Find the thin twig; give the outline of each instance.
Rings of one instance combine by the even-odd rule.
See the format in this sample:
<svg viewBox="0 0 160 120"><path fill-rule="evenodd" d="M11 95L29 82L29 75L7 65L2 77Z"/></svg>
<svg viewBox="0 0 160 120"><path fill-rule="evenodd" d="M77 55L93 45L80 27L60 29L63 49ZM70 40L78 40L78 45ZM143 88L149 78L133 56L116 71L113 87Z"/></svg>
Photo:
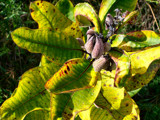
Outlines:
<svg viewBox="0 0 160 120"><path fill-rule="evenodd" d="M147 0L144 0L146 4L147 4L151 11L156 24L159 32L160 34L160 29L156 18L151 6L150 5L150 4L145 1Z"/></svg>

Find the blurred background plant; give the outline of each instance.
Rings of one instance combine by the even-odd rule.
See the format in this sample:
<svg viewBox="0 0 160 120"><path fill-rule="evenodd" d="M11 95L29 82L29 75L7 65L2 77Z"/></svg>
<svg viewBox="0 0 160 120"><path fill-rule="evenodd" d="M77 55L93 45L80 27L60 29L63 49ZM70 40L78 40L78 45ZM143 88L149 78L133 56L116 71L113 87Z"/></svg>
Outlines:
<svg viewBox="0 0 160 120"><path fill-rule="evenodd" d="M36 54L30 53L26 50L22 49L15 45L11 38L10 33L17 28L25 26L33 29L38 27L36 23L31 19L29 8L30 0L0 0L0 106L3 102L3 101L10 97L13 92L13 90L17 87L19 78L23 73L29 69L39 65L39 63L41 56L40 54ZM138 94L133 97L133 98L139 106L141 111L140 115L142 120L151 120L155 119L159 120L160 106L160 69L154 79L149 84L142 88ZM143 30L145 29L150 30L154 30L155 32L160 33L159 26L160 28L160 0L139 0L136 8L139 12L139 16L136 18L136 22L133 24L129 24L124 27L121 31L123 33L139 30ZM75 5L80 2L87 2L95 7L96 11L98 11L100 6L101 0L70 0ZM55 4L59 0L46 0Z"/></svg>

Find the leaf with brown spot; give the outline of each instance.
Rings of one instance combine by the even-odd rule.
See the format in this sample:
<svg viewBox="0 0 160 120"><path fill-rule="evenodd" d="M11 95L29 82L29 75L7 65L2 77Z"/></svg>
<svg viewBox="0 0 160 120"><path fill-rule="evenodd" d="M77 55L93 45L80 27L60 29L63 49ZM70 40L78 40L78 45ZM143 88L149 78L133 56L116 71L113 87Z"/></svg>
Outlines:
<svg viewBox="0 0 160 120"><path fill-rule="evenodd" d="M133 52L142 50L151 48L152 47L159 46L160 44L160 34L153 32L155 31L145 30L140 30L142 31L130 32L126 34L127 35L121 34L113 35L111 39L113 43L112 42L112 47L117 47L124 50L128 52Z"/></svg>
<svg viewBox="0 0 160 120"><path fill-rule="evenodd" d="M78 90L90 88L95 86L98 79L99 81L100 77L100 73L99 72L95 72L92 66L90 65L93 63L88 60L83 59L79 58L76 59L72 59L68 61L65 63L64 64L58 72L56 72L50 80L48 80L45 86L46 89L52 93L56 94L65 93L76 91ZM66 68L69 67L69 70Z"/></svg>

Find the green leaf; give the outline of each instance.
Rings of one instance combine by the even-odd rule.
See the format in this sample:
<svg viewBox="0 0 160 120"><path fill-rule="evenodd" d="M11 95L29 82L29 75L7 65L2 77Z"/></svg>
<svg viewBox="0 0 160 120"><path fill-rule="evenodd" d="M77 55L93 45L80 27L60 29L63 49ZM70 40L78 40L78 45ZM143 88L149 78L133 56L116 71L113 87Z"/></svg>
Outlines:
<svg viewBox="0 0 160 120"><path fill-rule="evenodd" d="M80 22L80 25L83 26L92 26L92 24L96 27L96 31L98 32L102 32L101 24L99 18L96 13L93 7L87 3L80 3L76 5L75 8L74 12L76 20L76 21Z"/></svg>
<svg viewBox="0 0 160 120"><path fill-rule="evenodd" d="M73 119L74 119L76 115L80 112L84 110L89 109L89 108L93 103L97 97L99 93L101 86L101 81L98 81L96 86L92 88L88 89L86 89L74 92L74 93L67 94L63 94L55 95L51 93L51 113L52 119L56 120L56 119L61 117L62 116L64 117L62 118L66 120Z"/></svg>
<svg viewBox="0 0 160 120"><path fill-rule="evenodd" d="M40 29L43 28L43 29L45 28L49 29L47 28L54 30L62 30L66 28L72 24L72 21L70 20L66 17L52 4L48 2L44 1L33 1L35 2L31 2L30 6L31 14L32 18L37 22Z"/></svg>
<svg viewBox="0 0 160 120"><path fill-rule="evenodd" d="M74 37L70 36L68 36L68 34L61 32L55 32L45 29L46 30L39 29L33 30L28 28L22 27L23 28L19 28L12 32L12 38L14 41L18 46L28 50L31 52L36 53L41 53L46 56L53 58L58 59L63 62L69 59L74 58L82 57L83 53L81 48L78 42Z"/></svg>
<svg viewBox="0 0 160 120"><path fill-rule="evenodd" d="M37 67L32 69L28 71L23 74L15 93L14 94L11 98L7 99L2 105L0 109L0 115L2 120L12 120L16 119L19 120L23 118L28 117L25 119L30 119L39 117L40 116L46 117L49 118L49 114L50 102L50 97L49 93L45 90L44 86L46 82L59 68L54 64L49 64L49 65L42 67ZM34 112L35 113L39 116L37 116L31 113ZM46 114L44 116L44 113L48 113ZM40 111L44 111L45 112L40 112ZM33 116L30 115L32 114Z"/></svg>
<svg viewBox="0 0 160 120"><path fill-rule="evenodd" d="M62 13L68 18L73 21L75 21L74 14L74 7L71 1L69 0L60 0L55 4L57 5L55 5L57 9L60 9L58 10Z"/></svg>
<svg viewBox="0 0 160 120"><path fill-rule="evenodd" d="M118 86L124 86L125 83L128 77L129 75L130 77L130 60L129 56L127 52L123 51L113 48L109 51L109 54L115 63L116 65L115 81L115 85Z"/></svg>
<svg viewBox="0 0 160 120"><path fill-rule="evenodd" d="M102 1L99 12L99 17L102 22L103 23L108 12L109 13L113 15L114 15L114 11L116 8L121 9L122 9L123 12L127 10L127 11L131 11L135 9L137 2L137 0L102 0Z"/></svg>
<svg viewBox="0 0 160 120"><path fill-rule="evenodd" d="M124 50L128 52L136 51L144 49L148 49L150 47L156 46L160 45L160 34L158 34L153 31L146 30L142 30L142 31L131 32L126 34L127 35L119 34L112 36L111 40L113 41L112 47L117 47Z"/></svg>
<svg viewBox="0 0 160 120"><path fill-rule="evenodd" d="M157 72L160 67L160 60L155 60L157 61L152 62L149 66L146 72L142 74L138 74L134 75L130 78L127 80L125 87L127 90L128 91L136 90L141 88L145 85L149 83L155 76Z"/></svg>
<svg viewBox="0 0 160 120"><path fill-rule="evenodd" d="M112 119L119 120L139 120L139 111L138 107L133 100L126 91L122 88L114 87L114 73L108 72L102 72L102 90L99 95L95 102L97 106L98 106L106 110L112 115Z"/></svg>
<svg viewBox="0 0 160 120"><path fill-rule="evenodd" d="M51 92L55 94L66 93L79 90L82 89L90 88L94 86L95 86L96 83L99 78L100 80L100 74L99 72L95 72L93 67L90 65L93 63L88 60L83 59L79 58L76 59L72 59L66 62L58 72L54 74L52 78L46 82L48 83L45 84L45 88Z"/></svg>

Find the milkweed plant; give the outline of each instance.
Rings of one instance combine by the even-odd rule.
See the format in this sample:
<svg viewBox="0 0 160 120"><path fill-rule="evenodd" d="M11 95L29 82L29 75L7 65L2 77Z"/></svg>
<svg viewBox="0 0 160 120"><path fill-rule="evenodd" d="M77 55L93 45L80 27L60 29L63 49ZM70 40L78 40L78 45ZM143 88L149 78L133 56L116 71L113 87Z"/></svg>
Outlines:
<svg viewBox="0 0 160 120"><path fill-rule="evenodd" d="M32 29L25 27L18 28L11 33L13 41L20 47L28 50L33 53L41 53L42 55L40 65L27 71L22 75L18 86L13 93L11 97L4 102L0 108L0 118L3 120L140 120L140 112L138 107L135 102L131 97L135 95L141 88L152 80L160 67L160 35L150 30L145 30L137 31L121 34L121 29L127 24L133 24L139 11L134 10L138 0L102 0L98 14L91 5L85 2L74 5L68 0L61 0L57 2L55 6L53 4L46 1L39 0L30 3L30 8L32 19L38 23L38 29Z"/></svg>

